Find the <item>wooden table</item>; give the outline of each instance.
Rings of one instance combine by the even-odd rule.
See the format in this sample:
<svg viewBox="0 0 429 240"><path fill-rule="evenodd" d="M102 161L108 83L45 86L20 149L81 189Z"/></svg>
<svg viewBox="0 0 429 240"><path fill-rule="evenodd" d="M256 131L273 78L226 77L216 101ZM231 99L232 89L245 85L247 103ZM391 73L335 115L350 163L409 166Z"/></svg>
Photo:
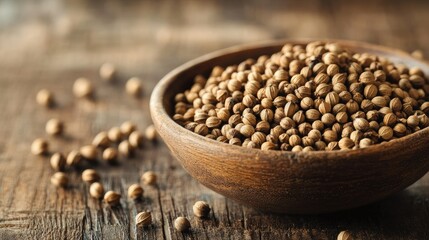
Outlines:
<svg viewBox="0 0 429 240"><path fill-rule="evenodd" d="M168 149L161 143L154 145L149 144L132 159L122 160L120 166L112 167L102 163L95 167L102 173L102 182L107 190L113 189L126 196L126 187L138 181L142 171L151 170L158 172L159 183L157 187L145 187L145 200L135 203L124 197L119 208L112 209L88 196L87 186L81 182L79 173L71 172L72 185L66 190L57 189L50 184L51 169L47 158L30 155L30 144L37 137L48 138L52 151L67 152L91 141L92 137L98 132L120 124L126 120L133 120L142 129L150 124L148 101L151 90L160 78L170 70L188 60L208 52L237 44L270 39L307 37L351 39L377 43L410 51L420 49L428 56L429 30L429 5L427 1L317 1L221 1L90 1L78 0L68 4L64 1L11 1L0 1L0 239L334 239L341 230L347 229L358 239L429 239L429 179L428 175L404 191L379 202L357 209L319 216L285 216L261 213L235 203L205 188L192 179L170 155ZM74 80L82 76L90 78L96 86L96 102L76 100L70 90ZM130 76L138 76L144 79L145 97L139 101L124 94L124 83ZM35 95L42 87L54 91L59 106L49 111L35 104ZM114 84L102 83L98 76L98 67L105 61L114 63L119 71L119 80ZM55 116L66 122L66 136L59 138L47 137L44 131L45 122ZM192 204L199 199L207 201L213 209L210 219L201 221L192 217ZM134 216L141 210L152 210L154 225L145 230L135 227ZM186 234L176 233L171 224L178 215L191 218L192 230Z"/></svg>

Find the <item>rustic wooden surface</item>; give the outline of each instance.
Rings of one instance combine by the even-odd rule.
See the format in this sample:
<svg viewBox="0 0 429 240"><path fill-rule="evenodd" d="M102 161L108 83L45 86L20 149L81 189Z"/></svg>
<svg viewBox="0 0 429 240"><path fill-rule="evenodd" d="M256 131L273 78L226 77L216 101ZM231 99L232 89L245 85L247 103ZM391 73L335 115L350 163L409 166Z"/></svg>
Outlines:
<svg viewBox="0 0 429 240"><path fill-rule="evenodd" d="M124 198L120 208L112 209L88 197L86 185L81 184L78 173L70 174L74 180L72 186L65 191L51 186L49 179L53 172L46 159L32 156L29 151L30 144L36 137L45 136L44 125L49 118L58 117L66 122L66 136L58 139L49 137L52 150L66 152L90 141L92 135L127 120L136 121L141 129L150 124L148 100L151 90L160 78L170 70L185 61L214 50L241 43L277 38L322 37L352 39L377 43L410 51L420 49L429 56L427 23L429 19L429 4L424 1L319 1L302 0L294 2L234 1L111 1L19 1L0 1L0 239L334 239L339 231L347 229L358 239L429 239L429 175L402 192L377 203L357 209L319 216L285 216L261 213L230 201L200 185L189 176L171 156L164 144L148 145L131 160L123 160L117 168L102 164L96 167L102 171L102 181L106 188L125 193L127 186L138 181L140 172L154 169L159 175L159 186L146 188L144 201L135 203ZM75 100L70 92L73 81L80 76L89 77L97 86L97 97L95 102ZM123 84L129 76L140 76L145 82L145 97L140 101L124 95ZM102 83L97 76L99 65L106 61L114 63L120 71L119 81L112 85ZM35 105L35 93L42 88L48 88L55 92L59 105L51 111ZM202 221L192 218L192 203L200 199L206 200L214 208L209 220ZM141 210L153 211L154 225L146 230L134 228L134 215ZM193 228L188 234L181 234L174 231L172 223L176 216L189 216Z"/></svg>

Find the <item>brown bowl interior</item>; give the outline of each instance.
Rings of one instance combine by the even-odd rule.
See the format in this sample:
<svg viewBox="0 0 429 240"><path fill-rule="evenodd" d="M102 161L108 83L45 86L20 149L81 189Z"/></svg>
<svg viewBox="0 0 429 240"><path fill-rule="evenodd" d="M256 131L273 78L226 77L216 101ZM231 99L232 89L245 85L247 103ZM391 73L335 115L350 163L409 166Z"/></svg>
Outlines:
<svg viewBox="0 0 429 240"><path fill-rule="evenodd" d="M185 169L201 183L217 192L242 203L262 210L285 213L323 213L360 206L381 199L410 185L424 175L429 170L429 129L425 129L405 137L363 149L345 151L297 153L277 151L264 151L225 144L198 135L183 128L171 119L175 95L189 88L195 75L208 74L215 65L226 66L238 63L248 58L254 58L279 51L284 43L305 43L309 41L291 41L285 40L267 43L235 47L212 53L191 61L177 68L164 77L154 89L150 104L152 117L156 128L166 144ZM404 52L370 44L334 40L356 52L368 52L389 58L392 62L421 67L429 75L429 64L413 58Z"/></svg>

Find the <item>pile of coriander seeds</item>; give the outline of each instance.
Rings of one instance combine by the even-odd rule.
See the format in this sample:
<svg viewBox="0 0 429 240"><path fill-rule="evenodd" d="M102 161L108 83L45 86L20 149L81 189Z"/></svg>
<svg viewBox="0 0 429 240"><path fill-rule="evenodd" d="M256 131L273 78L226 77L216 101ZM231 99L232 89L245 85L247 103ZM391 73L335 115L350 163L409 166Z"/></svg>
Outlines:
<svg viewBox="0 0 429 240"><path fill-rule="evenodd" d="M402 137L429 126L429 82L421 69L392 63L386 58L367 53L355 53L337 43L312 42L305 45L286 44L280 51L269 56L265 55L226 67L217 66L212 69L210 76L197 75L191 88L175 96L175 112L173 119L185 128L198 134L218 141L250 148L259 148L263 150L304 151L315 151L365 148L372 145Z"/></svg>

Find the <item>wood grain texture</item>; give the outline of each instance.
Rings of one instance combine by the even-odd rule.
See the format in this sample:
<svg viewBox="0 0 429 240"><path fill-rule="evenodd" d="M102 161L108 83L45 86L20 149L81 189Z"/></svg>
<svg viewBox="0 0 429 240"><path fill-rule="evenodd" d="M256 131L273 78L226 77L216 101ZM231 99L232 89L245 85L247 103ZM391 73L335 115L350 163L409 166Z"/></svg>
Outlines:
<svg viewBox="0 0 429 240"><path fill-rule="evenodd" d="M89 198L86 186L80 182L78 174L72 175L75 183L67 190L58 190L51 186L49 179L53 172L46 159L34 157L29 152L30 143L37 137L45 136L44 125L49 118L58 117L66 122L66 137L57 140L49 138L52 150L66 152L89 142L96 133L129 120L136 122L141 129L150 123L148 97L154 86L163 75L184 62L211 51L238 44L268 39L310 37L317 38L338 38L358 40L381 44L410 51L420 49L429 57L427 23L429 19L429 9L427 1L371 1L364 4L360 1L263 1L83 1L0 1L0 225L0 239L334 239L341 230L348 229L358 239L429 239L429 179L428 175L406 190L387 199L361 208L326 215L304 216L264 214L243 206L212 192L195 181L184 171L162 143L156 146L149 145L133 159L122 162L119 167L113 168L103 164L97 166L102 172L102 181L107 190L113 189L125 194L127 186L137 181L141 172L150 169L159 173L158 187L145 188L145 201L134 203L123 198L121 208L111 209ZM75 100L71 93L72 82L81 75L90 78L97 87L97 100L93 102ZM125 95L123 88L125 80L133 75L144 79L145 97L137 101ZM58 108L47 110L35 105L35 95L40 88L47 88L54 91L58 100ZM99 66L106 61L112 62L119 70L119 80L113 85L102 84L97 75ZM214 208L209 220L200 221L192 217L192 204L202 198ZM134 228L134 215L141 210L153 211L154 225L145 231ZM189 216L193 229L189 234L180 234L174 231L172 223L177 216Z"/></svg>

